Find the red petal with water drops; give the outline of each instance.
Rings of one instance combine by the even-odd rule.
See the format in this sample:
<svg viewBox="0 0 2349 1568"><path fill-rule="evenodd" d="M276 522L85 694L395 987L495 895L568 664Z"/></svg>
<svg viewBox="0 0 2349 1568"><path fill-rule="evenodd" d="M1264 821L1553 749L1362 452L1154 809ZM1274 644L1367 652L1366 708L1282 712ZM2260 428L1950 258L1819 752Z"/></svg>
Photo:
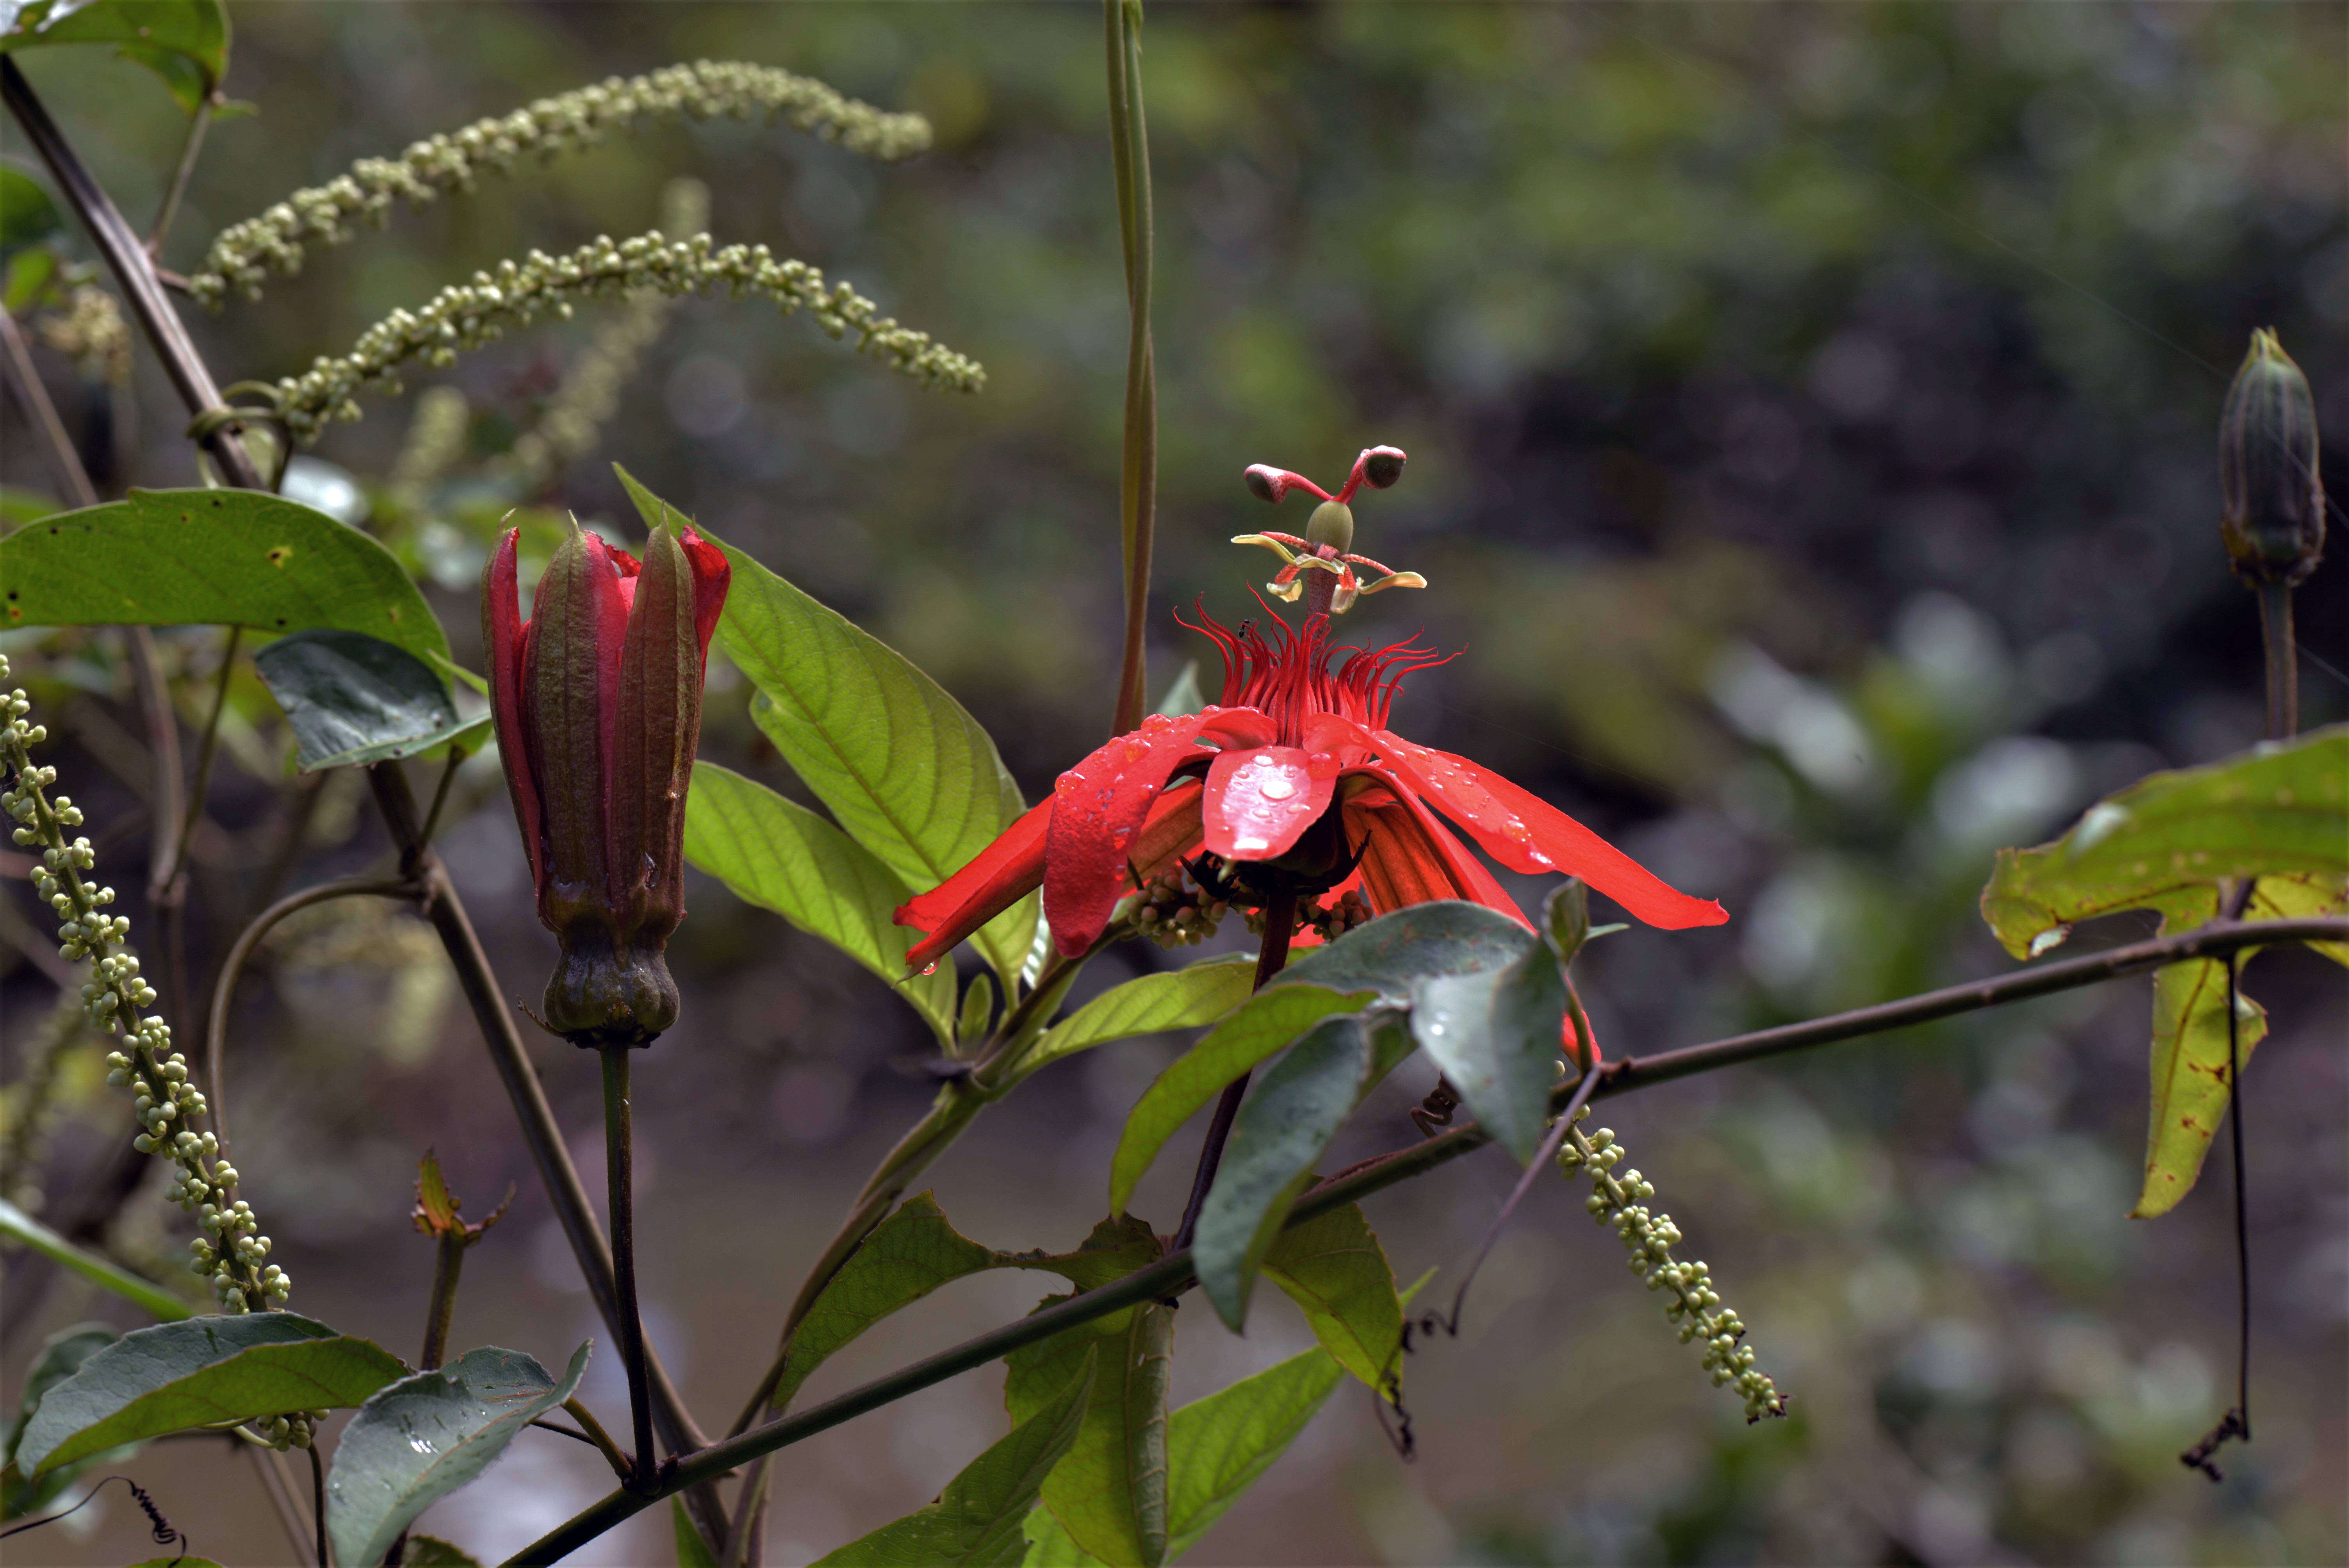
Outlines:
<svg viewBox="0 0 2349 1568"><path fill-rule="evenodd" d="M1048 800L1027 811L968 864L936 888L915 897L894 913L896 923L931 934L907 954L909 967L919 972L1041 883L1044 874L1046 833L1052 804Z"/></svg>
<svg viewBox="0 0 2349 1568"><path fill-rule="evenodd" d="M1129 849L1129 867L1138 885L1165 873L1177 861L1195 855L1202 847L1201 780L1183 777L1166 788L1153 805L1145 823Z"/></svg>
<svg viewBox="0 0 2349 1568"><path fill-rule="evenodd" d="M1364 731L1347 724L1467 832L1484 849L1511 870L1531 874L1556 872L1577 875L1642 922L1667 930L1723 923L1729 916L1718 903L1680 892L1591 830L1516 784L1466 758L1413 743L1386 731Z"/></svg>
<svg viewBox="0 0 2349 1568"><path fill-rule="evenodd" d="M1127 880L1128 857L1153 804L1174 770L1187 762L1207 759L1197 737L1228 711L1212 707L1185 717L1153 715L1140 729L1114 738L1058 779L1045 846L1044 909L1061 953L1072 957L1081 954L1101 935Z"/></svg>
<svg viewBox="0 0 2349 1568"><path fill-rule="evenodd" d="M1206 782L1202 815L1205 846L1209 851L1230 860L1254 861L1272 860L1288 851L1330 805L1338 770L1334 758L1327 753L1309 754L1301 748L1269 746L1220 754L1210 768Z"/></svg>

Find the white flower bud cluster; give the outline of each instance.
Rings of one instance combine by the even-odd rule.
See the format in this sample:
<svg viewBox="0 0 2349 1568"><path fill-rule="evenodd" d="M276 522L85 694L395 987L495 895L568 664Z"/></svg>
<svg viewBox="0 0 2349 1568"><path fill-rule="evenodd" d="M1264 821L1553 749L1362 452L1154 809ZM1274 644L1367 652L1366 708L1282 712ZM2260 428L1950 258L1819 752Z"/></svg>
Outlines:
<svg viewBox="0 0 2349 1568"><path fill-rule="evenodd" d="M707 233L672 242L657 231L618 242L605 235L559 259L534 250L520 263L509 259L465 284L450 285L417 312L398 310L364 333L347 356L316 359L308 373L275 383L275 412L297 442L315 442L327 418L357 419L357 393L371 387L397 392L398 366L415 358L440 367L548 312L567 319L576 299L654 291L672 298L721 286L736 297L755 294L773 300L786 315L804 309L834 339L855 334L857 348L931 386L977 392L986 380L979 364L889 318L846 284L828 285L821 271L797 260L777 260L765 245L718 247Z"/></svg>
<svg viewBox="0 0 2349 1568"><path fill-rule="evenodd" d="M169 1194L220 1239L192 1243L195 1273L208 1275L226 1311L245 1312L284 1301L291 1287L284 1270L264 1262L272 1243L260 1232L248 1204L234 1196L238 1174L222 1158L216 1135L192 1126L209 1109L163 1019L141 1012L154 1004L158 994L141 978L138 957L123 948L129 920L100 913L116 897L111 887L91 888L84 878L95 869L95 855L86 837L66 842L63 829L83 825L83 814L62 794L52 801L43 793L56 780L56 769L33 764L28 748L46 740L46 727L27 723L30 701L20 688L5 694L5 728L0 728L0 756L15 782L0 795L0 807L16 824L12 836L18 846L41 849L31 880L58 919L62 957L91 960L91 979L81 987L82 1001L94 1028L124 1036L127 1048L109 1053L108 1083L130 1089L142 1130L132 1141L140 1152L169 1155L180 1169ZM0 655L0 683L9 676L8 662Z"/></svg>
<svg viewBox="0 0 2349 1568"><path fill-rule="evenodd" d="M544 161L598 144L609 130L658 117L781 120L858 153L886 160L912 156L931 145L930 125L919 115L885 112L839 94L822 82L763 65L704 60L582 88L412 145L395 159L365 159L328 184L305 190L219 234L188 286L197 299L216 310L233 287L254 298L271 273L290 275L300 270L306 239L337 245L353 238L356 217L381 225L396 199L422 205L448 191L470 191L483 169L507 171L526 155Z"/></svg>
<svg viewBox="0 0 2349 1568"><path fill-rule="evenodd" d="M264 1443L281 1452L293 1449L309 1449L314 1441L316 1427L331 1414L330 1408L320 1408L263 1418L248 1423L248 1429Z"/></svg>
<svg viewBox="0 0 2349 1568"><path fill-rule="evenodd" d="M1557 1159L1568 1175L1582 1170L1589 1174L1594 1191L1585 1206L1597 1222L1611 1226L1627 1247L1630 1270L1643 1278L1649 1289L1671 1292L1665 1310L1683 1342L1704 1341L1704 1363L1715 1386L1733 1386L1743 1398L1748 1422L1785 1415L1785 1398L1755 1364L1754 1351L1740 1344L1747 1328L1713 1287L1708 1265L1701 1261L1680 1263L1670 1250L1684 1237L1668 1214L1651 1212L1640 1201L1654 1196L1655 1188L1635 1168L1613 1174L1627 1154L1612 1130L1602 1128L1589 1137L1572 1127ZM1587 1106L1575 1117L1578 1123L1589 1114Z"/></svg>
<svg viewBox="0 0 2349 1568"><path fill-rule="evenodd" d="M1143 888L1132 916L1137 933L1166 950L1196 944L1215 935L1230 906L1199 886L1179 863Z"/></svg>
<svg viewBox="0 0 2349 1568"><path fill-rule="evenodd" d="M96 284L81 284L69 289L62 313L45 313L35 321L36 334L44 344L75 361L84 373L99 375L117 387L128 387L131 375L133 341L129 326L114 295Z"/></svg>

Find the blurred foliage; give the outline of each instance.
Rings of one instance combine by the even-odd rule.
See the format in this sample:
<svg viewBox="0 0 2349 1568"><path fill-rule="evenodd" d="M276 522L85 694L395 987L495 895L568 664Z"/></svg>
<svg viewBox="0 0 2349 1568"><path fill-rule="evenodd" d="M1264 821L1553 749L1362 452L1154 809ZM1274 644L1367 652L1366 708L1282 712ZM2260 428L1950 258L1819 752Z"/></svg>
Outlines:
<svg viewBox="0 0 2349 1568"><path fill-rule="evenodd" d="M2312 369L2321 430L2349 433L2349 227L2341 177L2345 18L2337 7L1863 4L1827 6L1238 5L1153 10L1143 53L1158 209L1159 602L1244 614L1259 569L1221 542L1270 521L1237 481L1248 461L1330 472L1372 440L1413 455L1358 547L1433 584L1358 610L1361 641L1426 628L1466 657L1415 678L1397 726L1527 782L1734 918L1721 934L1619 936L1592 948L1582 989L1609 1050L1644 1050L1942 984L2004 965L1973 910L1994 848L2050 838L2085 802L2152 770L2229 756L2260 735L2256 617L2225 572L2213 435L2229 368L2266 325ZM516 335L328 438L301 480L342 496L421 581L470 658L481 549L509 507L542 558L565 512L633 531L609 459L917 661L987 724L1030 798L1103 733L1116 659L1117 437L1126 325L1092 8L477 5L241 8L231 88L263 112L216 126L164 260L191 267L217 231L364 158L588 80L701 57L771 62L934 120L937 150L894 169L756 126L662 126L412 212L193 330L224 379L284 376L497 259L651 227L675 177L705 181L713 235L804 257L987 364L983 397L928 399L755 306L681 303L647 341L623 303ZM1423 1461L1402 1479L1358 1411L1273 1502L1243 1504L1197 1555L1239 1562L1319 1548L1410 1562L2338 1562L2349 1547L2340 1501L2349 1153L2339 1121L2341 985L2322 963L2279 956L2261 992L2279 1025L2252 1093L2259 1437L2212 1490L2174 1460L2225 1402L2232 1295L2223 1202L2207 1193L2151 1228L2125 1222L2144 1119L2142 981L1661 1091L1610 1109L1770 1349L1796 1418L1751 1431L1723 1414L1587 1224L1538 1233L1539 1336L1516 1361L1463 1341L1422 1381ZM886 1070L927 1035L859 973L704 884L678 942L694 1097L639 1112L689 1150L827 1149L847 1125L910 1121L921 1091ZM278 1047L273 1143L316 1171L315 1234L398 1226L409 1150L384 1130L459 1114L388 1059L429 1038L441 1002L404 977L404 938L328 925L281 939L278 1006L239 1015ZM279 803L288 747L264 691L237 676L214 821L198 839L196 949L217 955L257 888L362 867L379 847L344 780ZM185 127L169 95L98 51L51 50L23 62L133 219L155 210ZM82 751L75 797L134 825L145 787L137 704L112 640L68 632L26 681ZM40 352L101 489L191 482L176 416L150 365L131 390ZM543 966L495 774L473 764L451 796L452 856L503 964ZM1107 1050L1056 1080L989 1159L1105 1146L1132 1097ZM2304 725L2349 715L2340 552L2301 593ZM1447 1259L1457 1191L1438 1177L1375 1216L1405 1272ZM725 661L713 661L704 754L788 789ZM336 1028L322 974L402 995L397 1042ZM216 639L160 638L192 701L215 666ZM6 485L56 493L11 406ZM98 1162L95 1130L61 1128L44 1190ZM306 943L381 946L368 970L304 968ZM1152 689L1199 650L1162 620ZM23 965L5 977L13 1009L48 984Z"/></svg>

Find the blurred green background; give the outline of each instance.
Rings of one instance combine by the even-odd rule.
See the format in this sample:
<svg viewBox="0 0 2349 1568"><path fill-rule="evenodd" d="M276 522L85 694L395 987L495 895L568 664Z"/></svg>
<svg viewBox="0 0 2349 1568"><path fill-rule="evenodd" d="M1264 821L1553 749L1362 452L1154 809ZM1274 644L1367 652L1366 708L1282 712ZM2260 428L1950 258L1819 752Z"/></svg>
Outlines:
<svg viewBox="0 0 2349 1568"><path fill-rule="evenodd" d="M2314 387L2334 449L2349 432L2345 12L2338 5L1849 4L1154 6L1143 77L1155 170L1163 427L1154 687L1205 648L1164 612L1200 597L1227 622L1269 559L1222 542L1275 521L1237 481L1251 461L1327 481L1372 441L1412 454L1410 470L1359 508L1359 549L1426 575L1427 592L1368 600L1344 628L1359 641L1423 629L1465 657L1421 675L1396 710L1413 738L1480 758L1612 836L1680 887L1723 901L1729 926L1609 938L1582 983L1609 1049L1640 1053L2007 967L1973 912L1993 847L2048 838L2095 795L2161 768L2230 754L2261 732L2252 602L2218 543L2213 430L2227 378L2255 325L2277 327ZM1747 1429L1637 1286L1578 1191L1545 1186L1479 1281L1461 1337L1412 1358L1419 1459L1402 1465L1346 1389L1196 1553L1206 1563L2339 1563L2349 1557L2349 1002L2338 971L2298 953L2250 972L2279 1026L2250 1080L2257 1438L2216 1488L2179 1468L2231 1397L2233 1276L2223 1178L2174 1214L2127 1222L2141 1157L2148 987L2140 981L1679 1084L1607 1107L1795 1399L1795 1418ZM615 461L921 663L993 729L1030 799L1104 735L1118 639L1116 482L1126 319L1104 123L1101 15L1089 5L316 4L238 5L231 94L260 108L215 128L164 264L192 270L212 233L362 157L612 74L700 57L777 63L935 120L936 150L899 168L769 127L669 123L398 211L216 319L189 310L221 379L277 377L499 257L640 232L703 202L719 241L761 241L986 363L976 397L922 393L756 302L594 306L374 397L295 471L435 583L462 655L488 529L507 505L634 530ZM456 1330L545 1358L599 1333L435 944L406 916L330 905L273 947L236 1015L233 1074L247 1190L297 1283L292 1305L399 1349L420 1334L430 1248L406 1226L419 1155L484 1210L513 1181L514 1213L471 1256ZM864 1172L919 1112L925 1031L879 985L705 881L677 943L681 1027L638 1074L646 1289L654 1335L708 1424L762 1366L791 1291ZM940 1200L967 1233L1002 1246L1072 1244L1098 1213L1124 1110L1181 1041L1135 1041L1043 1074L936 1168ZM1003 1428L998 1371L967 1377L790 1450L779 1470L771 1560L802 1562L928 1499ZM144 851L138 708L107 637L0 635L60 740L117 880ZM199 841L191 965L207 974L274 873L287 747L267 698L240 674L213 809ZM134 219L160 200L184 125L160 88L100 50L47 50L26 71ZM104 356L36 351L108 491L196 481L169 387L142 353L126 383ZM492 764L460 779L446 852L513 996L536 995L552 949ZM502 1553L602 1491L593 1454L530 1437L423 1527ZM243 1462L179 1442L133 1463L195 1548L223 1562L285 1561ZM1403 1277L1458 1269L1512 1173L1486 1156L1373 1201L1371 1216ZM95 1213L125 1107L78 1063L38 1169L9 1174L55 1224ZM830 1365L812 1398L1026 1309L1043 1284L1009 1274L962 1282ZM1307 1343L1284 1302L1264 1301L1243 1340L1185 1312L1176 1394L1195 1397ZM2339 538L2301 597L2303 724L2349 715ZM309 796L291 865L302 881L379 864L386 852L354 779ZM9 894L5 1070L19 1097L53 994L28 891ZM119 1497L10 1547L11 1562L118 1562L150 1550ZM107 1304L12 1259L5 1365ZM703 754L790 788L715 660ZM536 1041L550 1090L599 1190L595 1072ZM1431 1073L1402 1068L1333 1159L1403 1142ZM166 1269L181 1238L150 1195L95 1226L123 1258ZM4 428L8 485L54 490L13 401ZM194 719L219 639L164 635ZM665 1526L622 1532L578 1561L666 1562ZM1190 1145L1170 1150L1139 1211L1171 1227ZM581 439L583 366L627 370ZM1124 977L1156 952L1112 954L1087 985ZM600 1354L589 1397L625 1400ZM575 455L542 460L552 414Z"/></svg>

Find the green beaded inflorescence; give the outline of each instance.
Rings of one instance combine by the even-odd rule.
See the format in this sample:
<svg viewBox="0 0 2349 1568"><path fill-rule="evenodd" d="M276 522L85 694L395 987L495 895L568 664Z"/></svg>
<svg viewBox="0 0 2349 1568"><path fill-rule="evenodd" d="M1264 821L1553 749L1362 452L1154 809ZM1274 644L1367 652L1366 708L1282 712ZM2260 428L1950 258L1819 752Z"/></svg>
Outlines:
<svg viewBox="0 0 2349 1568"><path fill-rule="evenodd" d="M103 913L116 899L113 888L90 885L96 856L87 837L66 838L66 830L82 827L84 815L67 795L47 796L57 771L33 762L29 748L47 740L46 727L27 722L31 704L23 689L6 693L5 728L0 728L0 757L13 779L0 803L14 823L14 842L40 852L31 880L57 918L61 957L91 962L91 978L80 990L90 1023L100 1031L124 1034L126 1047L108 1055L109 1084L131 1089L143 1130L133 1139L140 1151L167 1155L179 1169L168 1195L198 1216L208 1235L191 1242L193 1271L208 1277L225 1311L240 1313L278 1305L290 1292L290 1275L266 1260L272 1243L260 1230L249 1203L235 1195L239 1174L224 1159L216 1135L195 1126L208 1109L182 1054L172 1048L170 1026L150 1012L157 992L141 978L140 961L125 945L129 919ZM297 1438L289 1428L286 1441L306 1441L305 1426ZM0 683L9 675L8 662L0 655Z"/></svg>
<svg viewBox="0 0 2349 1568"><path fill-rule="evenodd" d="M577 299L622 296L650 290L674 298L715 288L770 298L788 315L803 309L834 339L854 335L856 348L930 386L976 393L985 385L985 372L978 363L885 315L846 284L828 285L821 271L797 260L777 260L765 245L718 247L707 233L672 242L657 232L623 241L602 237L559 259L533 251L520 263L509 259L467 284L448 286L418 312L398 310L367 331L347 356L318 358L308 372L275 383L273 411L297 442L316 441L328 418L359 418L357 393L370 387L397 392L398 367L414 359L441 367L547 313L567 319Z"/></svg>
<svg viewBox="0 0 2349 1568"><path fill-rule="evenodd" d="M781 120L861 154L883 160L903 159L928 149L931 127L919 115L886 112L839 94L823 83L775 67L742 62L699 61L578 88L411 145L395 159L367 159L326 185L306 189L220 233L188 284L197 300L217 309L233 288L255 298L269 275L298 273L307 240L336 245L352 239L356 218L381 224L395 200L425 204L449 191L469 191L484 169L504 172L526 156L545 160L595 145L609 132L656 117Z"/></svg>
<svg viewBox="0 0 2349 1568"><path fill-rule="evenodd" d="M1557 1160L1566 1172L1588 1171L1594 1190L1585 1205L1597 1222L1613 1227L1628 1249L1631 1271L1642 1276L1649 1289L1671 1292L1665 1310L1683 1343L1702 1339L1705 1365L1715 1386L1733 1386L1744 1399L1748 1422L1785 1415L1785 1400L1768 1376L1756 1367L1754 1351L1741 1345L1747 1327L1713 1286L1708 1265L1701 1261L1677 1262L1670 1251L1683 1236L1668 1213L1652 1212L1640 1202L1653 1197L1655 1188L1634 1169L1612 1174L1627 1154L1611 1130L1602 1128L1588 1137L1570 1127ZM1587 1106L1576 1115L1578 1124L1589 1114Z"/></svg>

